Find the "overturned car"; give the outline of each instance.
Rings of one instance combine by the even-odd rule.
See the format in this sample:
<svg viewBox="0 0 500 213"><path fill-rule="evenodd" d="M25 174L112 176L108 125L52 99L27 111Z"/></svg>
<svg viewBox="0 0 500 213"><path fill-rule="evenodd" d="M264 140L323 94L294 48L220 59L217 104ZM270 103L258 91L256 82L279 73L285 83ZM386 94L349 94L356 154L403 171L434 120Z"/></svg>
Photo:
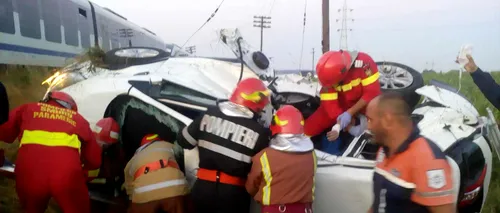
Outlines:
<svg viewBox="0 0 500 213"><path fill-rule="evenodd" d="M284 104L296 106L306 118L319 107L318 86L310 77L292 76L276 76L270 62L264 54L251 48L236 30L220 30L221 40L237 55L236 59L197 57L182 57L172 56L159 49L137 47L116 49L108 52L108 68L88 71L89 64L77 64L66 68L51 78L49 91L55 89L71 94L79 106L79 111L93 126L100 118L112 116L121 126L120 144L128 160L132 157L143 135L153 132L157 133L165 140L176 143L177 132L208 108L226 99L239 80L250 77L259 77L267 81L273 93L272 105L267 108L261 117L262 125L269 125L272 112ZM487 117L482 117L470 102L451 86L434 80L424 87L422 76L410 67L390 62L378 63L382 89L402 92L413 109L413 120L421 130L421 134L433 140L447 155L454 173L456 200L460 212L480 212L486 199L492 171L492 147L498 148L499 132L491 114ZM318 163L314 212L332 212L353 213L366 212L372 203L372 179L375 163L375 154L379 147L373 143L370 134L366 133L353 139L343 154L336 156L316 150ZM184 150L176 144L175 149L176 157L190 184L195 182L198 163L198 149ZM89 183L91 198L106 205L121 205L112 201L123 182L119 180L112 184L112 192L96 183ZM13 172L13 165L0 168L5 172ZM252 205L252 212L259 212L257 205Z"/></svg>

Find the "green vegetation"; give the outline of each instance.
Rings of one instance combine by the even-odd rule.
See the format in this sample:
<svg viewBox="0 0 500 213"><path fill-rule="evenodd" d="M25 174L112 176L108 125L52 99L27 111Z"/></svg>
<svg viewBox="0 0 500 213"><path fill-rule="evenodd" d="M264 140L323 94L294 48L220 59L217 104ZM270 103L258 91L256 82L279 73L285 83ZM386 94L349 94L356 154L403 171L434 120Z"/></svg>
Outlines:
<svg viewBox="0 0 500 213"><path fill-rule="evenodd" d="M36 101L40 100L45 93L46 87L41 85L41 82L53 74L53 70L47 68L26 66L12 66L0 65L0 81L5 84L9 95L9 99L12 109L24 103ZM15 213L20 212L17 196L15 192L15 182L0 176L0 212L11 213ZM484 208L483 213L495 213L500 212L500 202L497 201L500 199L500 172L499 163L494 154L493 156L495 161L493 166L494 170L492 176L488 199ZM477 88L468 74L464 72L460 92L469 98L483 116L486 112L486 107L494 108L484 97ZM439 80L458 88L459 83L458 78L458 72L454 71L446 73L425 72L424 77L426 83L431 79ZM5 149L7 158L11 160L15 160L18 143L10 144L0 143L0 148ZM91 50L81 60L91 60L93 64L98 64L102 62L102 52ZM59 212L53 203L46 212L52 213ZM500 72L491 73L497 81L500 82ZM500 111L494 110L497 120L500 121Z"/></svg>

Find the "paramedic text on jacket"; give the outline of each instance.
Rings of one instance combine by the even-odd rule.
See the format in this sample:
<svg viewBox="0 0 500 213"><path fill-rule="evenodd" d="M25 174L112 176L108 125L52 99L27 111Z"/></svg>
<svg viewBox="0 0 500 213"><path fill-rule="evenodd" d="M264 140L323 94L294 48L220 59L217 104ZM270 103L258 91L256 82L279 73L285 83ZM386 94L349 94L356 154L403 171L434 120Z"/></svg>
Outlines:
<svg viewBox="0 0 500 213"><path fill-rule="evenodd" d="M373 213L397 213L401 212L410 213L455 213L453 183L451 169L445 155L436 144L421 136L418 127L414 125L410 116L411 111L409 106L398 93L385 93L368 104L367 108L368 128L373 135L375 143L381 145L381 149L377 153L377 162L373 178L373 184L374 200L371 209Z"/></svg>
<svg viewBox="0 0 500 213"><path fill-rule="evenodd" d="M52 196L64 212L81 213L90 213L90 203L88 191L85 182L84 170L98 169L101 164L101 149L97 143L87 121L78 113L76 104L72 98L66 93L56 91L50 93L42 103L30 103L22 105L10 112L9 121L0 126L0 141L11 143L18 137L20 144L15 170L16 180L16 189L24 212L31 213L43 212L46 208L49 200Z"/></svg>
<svg viewBox="0 0 500 213"><path fill-rule="evenodd" d="M381 93L378 68L373 59L368 54L361 52L335 51L331 51L324 54L320 59L317 65L317 69L318 78L322 87L320 94L321 101L320 106L305 122L305 134L309 136L315 136L330 128L339 121L342 129L350 123L352 117L359 113L364 113L365 106L375 97Z"/></svg>
<svg viewBox="0 0 500 213"><path fill-rule="evenodd" d="M251 168L251 159L258 152L268 146L270 134L269 130L258 123L257 116L270 101L269 97L270 93L261 80L254 78L249 78L241 81L231 95L229 101L219 103L214 107L209 107L207 111L179 132L178 142L183 148L192 149L197 146L199 151L199 168L197 174L197 179L191 191L195 212L244 213L249 211L251 199L244 186L248 174Z"/></svg>

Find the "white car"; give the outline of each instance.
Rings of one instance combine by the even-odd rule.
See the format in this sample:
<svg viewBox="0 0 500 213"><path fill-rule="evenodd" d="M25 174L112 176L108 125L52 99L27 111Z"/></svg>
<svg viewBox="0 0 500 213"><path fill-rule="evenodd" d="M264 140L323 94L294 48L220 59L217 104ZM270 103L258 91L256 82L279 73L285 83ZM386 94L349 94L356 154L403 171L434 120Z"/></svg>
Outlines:
<svg viewBox="0 0 500 213"><path fill-rule="evenodd" d="M170 57L165 55L163 51L152 48L125 48L113 50L107 53L109 69L99 69L91 72L87 70L88 64L82 64L69 67L49 79L50 86L49 90L56 89L69 93L77 103L81 114L93 125L101 118L110 116L116 119L121 126L120 143L128 159L133 155L143 135L154 132L166 140L175 142L179 131L207 108L228 97L239 80L248 77L260 77L270 82L269 86L273 91L273 106L269 106L263 114L262 125L268 125L274 108L284 104L291 104L298 108L307 118L318 106L318 85L307 78L295 76L283 76L276 78L270 62L263 53L254 50L242 39L238 30L221 30L221 38L225 44L233 50L239 59L204 58L200 57ZM421 134L431 139L448 155L448 159L453 167L456 193L460 212L480 212L487 196L492 170L492 146L498 147L500 135L492 116L482 117L467 99L448 85L435 81L424 87L422 77L414 70L406 66L395 63L378 63L381 76L381 83L384 90L394 90L402 92L414 108L413 117L421 130ZM372 201L372 179L375 163L375 153L378 147L371 142L370 135L366 133L352 141L345 152L339 157L316 150L318 161L314 212L332 212L353 213L366 212ZM192 150L182 150L177 144L174 149L180 165L185 172L190 185L194 182L198 163L198 153L196 148ZM109 198L115 195L102 193L99 188L93 187L90 193L93 200L107 203L113 205ZM13 172L13 164L0 168L5 172ZM257 205L253 204L251 212L260 212ZM416 106L417 99L424 96L424 101Z"/></svg>

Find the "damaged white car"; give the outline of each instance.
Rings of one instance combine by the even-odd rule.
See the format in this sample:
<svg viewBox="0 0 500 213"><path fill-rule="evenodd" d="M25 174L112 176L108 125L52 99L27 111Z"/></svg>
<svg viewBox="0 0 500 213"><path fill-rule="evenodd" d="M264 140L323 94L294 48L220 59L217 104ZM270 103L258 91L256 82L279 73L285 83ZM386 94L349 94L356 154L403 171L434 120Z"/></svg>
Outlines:
<svg viewBox="0 0 500 213"><path fill-rule="evenodd" d="M156 131L167 141L175 142L179 131L207 108L227 98L240 79L251 77L259 77L268 82L273 94L273 104L266 109L262 116L262 125L268 125L274 109L286 104L294 105L307 117L319 107L318 86L310 77L284 76L276 77L270 61L263 53L253 50L242 38L237 30L220 30L221 39L235 54L237 58L178 57L158 49L134 47L111 50L106 55L105 62L109 65L107 70L99 68L93 72L88 71L89 64L80 64L68 67L51 78L49 91L53 89L61 90L72 95L79 107L79 112L93 125L101 118L110 116L116 119L121 126L120 144L126 153L126 158L130 159L137 148L143 135ZM390 90L402 92L413 109L413 119L421 130L421 134L431 139L446 153L453 168L457 201L459 212L480 212L486 199L492 171L492 147L498 148L500 134L491 114L487 117L482 117L470 102L462 95L450 86L436 81L424 86L421 74L411 68L397 63L385 62L379 63L380 81L384 91ZM375 152L379 147L371 142L370 134L366 133L354 139L342 155L336 156L316 150L318 162L314 211L321 213L331 212L352 213L366 212L370 206L373 198L372 191L372 179L375 163ZM176 145L176 157L188 180L192 184L196 178L198 159L197 149L183 150ZM114 205L111 198L117 194L102 192L99 187L93 187L90 192L92 200ZM3 166L3 171L13 171L13 166ZM257 205L252 205L252 212L260 212ZM419 103L420 97L424 97L423 102ZM118 190L122 183L116 183Z"/></svg>

